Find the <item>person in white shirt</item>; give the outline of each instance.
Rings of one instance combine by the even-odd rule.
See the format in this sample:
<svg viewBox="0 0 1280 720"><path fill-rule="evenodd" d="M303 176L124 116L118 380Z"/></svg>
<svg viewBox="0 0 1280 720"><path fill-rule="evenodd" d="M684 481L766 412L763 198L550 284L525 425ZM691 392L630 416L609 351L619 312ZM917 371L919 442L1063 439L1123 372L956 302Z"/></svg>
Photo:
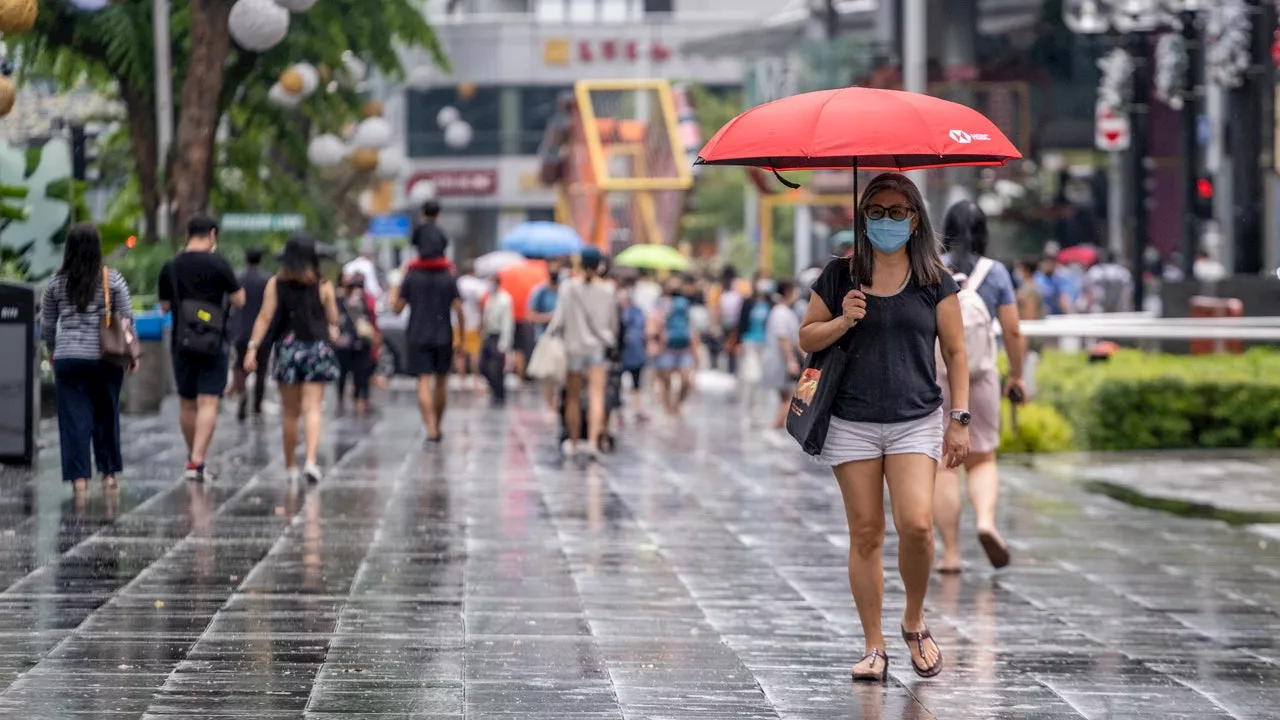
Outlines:
<svg viewBox="0 0 1280 720"><path fill-rule="evenodd" d="M456 372L461 380L463 388L475 391L478 387L477 376L479 372L483 336L482 329L482 302L489 289L489 283L468 272L457 279L457 283L462 303L462 328L455 328L455 345L458 349L456 357Z"/></svg>
<svg viewBox="0 0 1280 720"><path fill-rule="evenodd" d="M505 404L505 380L506 358L513 348L515 334L514 303L511 295L499 285L496 279L492 282L490 292L484 301L481 326L483 339L480 362L481 371L490 387L493 403L496 407Z"/></svg>
<svg viewBox="0 0 1280 720"><path fill-rule="evenodd" d="M642 275L636 282L632 292L632 297L634 305L639 308L647 315L652 312L659 300L663 295L662 285L655 281L652 275L652 271L644 270Z"/></svg>
<svg viewBox="0 0 1280 720"><path fill-rule="evenodd" d="M384 297L384 289L378 278L378 269L375 259L376 247L372 238L366 237L361 240L360 255L343 266L342 274L348 276L361 276L364 280L364 292L373 297L376 303L381 303Z"/></svg>

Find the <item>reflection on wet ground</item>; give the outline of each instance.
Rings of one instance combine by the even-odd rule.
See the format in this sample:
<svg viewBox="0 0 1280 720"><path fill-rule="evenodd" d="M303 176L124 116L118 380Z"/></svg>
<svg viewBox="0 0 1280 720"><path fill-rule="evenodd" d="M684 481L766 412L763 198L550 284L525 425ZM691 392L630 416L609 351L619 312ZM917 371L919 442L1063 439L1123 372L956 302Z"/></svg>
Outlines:
<svg viewBox="0 0 1280 720"><path fill-rule="evenodd" d="M731 407L705 398L683 426L662 424L624 433L620 453L598 467L563 466L553 448L551 423L534 404L501 412L459 403L442 447L424 450L414 408L400 397L377 420L331 420L326 443L329 477L315 489L288 485L276 455L277 427L224 424L215 445L219 481L203 488L174 479L183 453L172 415L126 421L128 478L117 495L97 489L79 506L57 480L56 457L47 454L41 473L0 473L0 716L35 720L79 718L597 718L962 718L1266 718L1280 707L1280 581L1276 546L1245 530L1135 508L1011 467L1002 515L1019 562L998 576L984 569L971 542L966 575L935 580L929 599L931 625L947 655L948 670L932 682L911 675L905 648L892 648L893 674L888 687L851 687L847 674L862 645L845 575L846 529L837 491L826 471L743 432ZM890 549L886 616L890 625L903 606Z"/></svg>

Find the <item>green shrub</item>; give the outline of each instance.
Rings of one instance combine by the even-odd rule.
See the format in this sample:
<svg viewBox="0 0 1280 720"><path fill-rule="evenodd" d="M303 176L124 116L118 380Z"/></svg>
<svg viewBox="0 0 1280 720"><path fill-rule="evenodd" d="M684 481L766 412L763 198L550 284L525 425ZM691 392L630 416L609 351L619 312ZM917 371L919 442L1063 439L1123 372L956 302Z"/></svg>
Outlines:
<svg viewBox="0 0 1280 720"><path fill-rule="evenodd" d="M1074 449L1073 432L1067 420L1051 406L1045 403L1031 402L1017 409L1017 426L1013 422L1010 403L1006 401L1002 403L1002 418L1000 452L1031 453L1064 452Z"/></svg>
<svg viewBox="0 0 1280 720"><path fill-rule="evenodd" d="M1045 353L1037 370L1038 400L1054 407L1074 430L1080 447L1099 450L1124 450L1203 447L1220 448L1256 447L1269 448L1280 447L1280 354L1267 350L1254 350L1242 355L1182 356L1121 351L1105 362L1090 363L1084 354Z"/></svg>

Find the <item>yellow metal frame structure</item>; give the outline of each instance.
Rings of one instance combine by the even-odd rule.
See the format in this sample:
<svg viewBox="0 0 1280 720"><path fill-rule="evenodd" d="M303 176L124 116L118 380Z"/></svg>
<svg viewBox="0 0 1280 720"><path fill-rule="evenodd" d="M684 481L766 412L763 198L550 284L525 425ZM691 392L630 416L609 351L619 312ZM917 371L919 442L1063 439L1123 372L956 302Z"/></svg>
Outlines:
<svg viewBox="0 0 1280 720"><path fill-rule="evenodd" d="M784 193L761 196L759 202L759 220L760 243L759 267L768 272L772 272L772 246L774 238L774 213L777 208L801 206L816 207L833 207L842 206L851 207L854 203L854 195L850 194L815 194L800 190L790 190Z"/></svg>
<svg viewBox="0 0 1280 720"><path fill-rule="evenodd" d="M692 185L692 172L675 140L679 137L677 114L669 82L665 80L584 80L576 82L574 91L579 112L582 118L585 138L598 187L605 192L627 192L673 190L688 190ZM623 92L652 90L660 104L673 155L673 160L677 178L611 178L608 172L607 160L591 96L592 92Z"/></svg>

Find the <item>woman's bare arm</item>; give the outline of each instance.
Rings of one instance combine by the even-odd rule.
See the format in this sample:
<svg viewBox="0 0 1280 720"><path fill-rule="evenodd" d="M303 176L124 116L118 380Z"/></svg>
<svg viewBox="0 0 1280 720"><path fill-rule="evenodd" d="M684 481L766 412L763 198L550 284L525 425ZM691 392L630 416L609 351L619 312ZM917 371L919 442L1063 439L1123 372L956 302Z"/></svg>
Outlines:
<svg viewBox="0 0 1280 720"><path fill-rule="evenodd" d="M255 322L250 341L250 347L258 347L269 330L275 315L277 304L277 293L276 278L272 277L268 282L265 289L261 309Z"/></svg>
<svg viewBox="0 0 1280 720"><path fill-rule="evenodd" d="M811 293L811 298L801 325L799 336L799 348L806 353L815 353L826 349L838 340L856 324L855 320L841 310L841 315L833 315L816 291ZM856 293L858 297L862 297L861 292L851 290L851 294Z"/></svg>

